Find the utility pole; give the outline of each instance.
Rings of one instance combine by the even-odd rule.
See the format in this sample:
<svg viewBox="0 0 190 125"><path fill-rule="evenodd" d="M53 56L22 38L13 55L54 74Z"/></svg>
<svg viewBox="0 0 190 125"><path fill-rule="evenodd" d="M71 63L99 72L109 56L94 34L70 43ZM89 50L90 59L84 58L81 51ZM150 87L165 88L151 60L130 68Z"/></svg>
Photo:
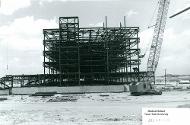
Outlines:
<svg viewBox="0 0 190 125"><path fill-rule="evenodd" d="M167 77L166 72L166 68L165 70L165 84L166 86Z"/></svg>

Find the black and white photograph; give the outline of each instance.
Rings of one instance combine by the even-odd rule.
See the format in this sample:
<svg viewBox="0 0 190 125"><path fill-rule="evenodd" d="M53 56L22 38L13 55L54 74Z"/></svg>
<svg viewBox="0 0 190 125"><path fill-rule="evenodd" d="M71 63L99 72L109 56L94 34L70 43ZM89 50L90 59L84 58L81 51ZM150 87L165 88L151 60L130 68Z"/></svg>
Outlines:
<svg viewBox="0 0 190 125"><path fill-rule="evenodd" d="M0 0L0 125L190 125L190 81L190 0Z"/></svg>

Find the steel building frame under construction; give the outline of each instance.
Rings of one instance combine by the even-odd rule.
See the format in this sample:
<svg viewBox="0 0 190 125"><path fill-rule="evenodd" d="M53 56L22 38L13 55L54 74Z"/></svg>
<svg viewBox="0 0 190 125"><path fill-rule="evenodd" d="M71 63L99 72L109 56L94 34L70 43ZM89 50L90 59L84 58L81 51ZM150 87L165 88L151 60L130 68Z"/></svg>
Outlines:
<svg viewBox="0 0 190 125"><path fill-rule="evenodd" d="M128 84L134 81L147 81L147 72L139 72L140 58L139 59L140 50L138 45L140 41L138 34L140 28L136 27L128 27L124 26L116 27L97 27L79 28L79 21L78 17L59 17L59 28L55 29L44 29L43 32L44 38L43 42L44 48L43 55L44 53L44 74L24 75L7 75L1 78L0 79L0 89L5 89L14 87L49 86L56 86L89 85L101 85L124 84Z"/></svg>
<svg viewBox="0 0 190 125"><path fill-rule="evenodd" d="M138 34L140 29L137 27L122 27L120 24L120 27L93 27L83 28L79 27L79 17L59 17L59 29L44 29L43 32L44 38L43 42L44 48L44 85L57 85L61 86L80 85L117 84L126 84L132 81L136 81L144 77L143 73L139 72L140 59L139 58L140 50L138 45L140 41Z"/></svg>

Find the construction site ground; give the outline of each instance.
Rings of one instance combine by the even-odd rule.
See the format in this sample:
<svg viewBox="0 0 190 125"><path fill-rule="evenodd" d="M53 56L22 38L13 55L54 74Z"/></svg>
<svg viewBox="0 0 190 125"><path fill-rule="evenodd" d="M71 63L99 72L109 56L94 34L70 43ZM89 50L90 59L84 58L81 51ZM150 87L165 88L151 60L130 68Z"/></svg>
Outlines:
<svg viewBox="0 0 190 125"><path fill-rule="evenodd" d="M0 98L7 98L7 100L0 100L0 125L108 125L141 125L142 118L141 117L141 112L143 107L166 107L170 108L181 107L190 107L190 90L181 91L177 90L171 91L166 91L161 95L157 95L135 96L131 96L129 92L121 93L97 93L74 95L64 95L58 94L54 96L48 97L37 96L21 95L0 96Z"/></svg>

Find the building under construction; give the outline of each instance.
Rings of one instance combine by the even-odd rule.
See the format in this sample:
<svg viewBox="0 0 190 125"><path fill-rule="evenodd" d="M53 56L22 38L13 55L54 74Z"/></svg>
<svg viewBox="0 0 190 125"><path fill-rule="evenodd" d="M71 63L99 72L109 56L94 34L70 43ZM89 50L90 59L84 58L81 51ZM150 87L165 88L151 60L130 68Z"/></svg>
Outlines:
<svg viewBox="0 0 190 125"><path fill-rule="evenodd" d="M44 48L44 74L45 78L44 84L49 85L69 86L72 85L82 85L117 84L121 84L128 83L132 81L136 81L142 78L142 73L139 72L140 59L139 58L140 50L138 45L140 41L138 34L139 32L139 27L128 27L124 26L114 27L107 27L106 25L102 27L89 27L85 28L79 26L79 17L59 17L59 29L44 29L43 32L44 38L43 42Z"/></svg>
<svg viewBox="0 0 190 125"><path fill-rule="evenodd" d="M43 32L44 39L43 41L44 49L43 53L44 57L43 67L44 65L44 74L30 75L8 75L0 79L1 88L23 87L40 86L63 86L98 85L111 85L128 84L134 81L143 81L147 80L147 72L139 72L140 58L140 53L139 44L140 40L138 35L139 31L139 27L128 27L120 25L119 27L107 27L107 20L105 26L99 27L79 27L79 17L59 17L59 28L51 29L44 29Z"/></svg>

